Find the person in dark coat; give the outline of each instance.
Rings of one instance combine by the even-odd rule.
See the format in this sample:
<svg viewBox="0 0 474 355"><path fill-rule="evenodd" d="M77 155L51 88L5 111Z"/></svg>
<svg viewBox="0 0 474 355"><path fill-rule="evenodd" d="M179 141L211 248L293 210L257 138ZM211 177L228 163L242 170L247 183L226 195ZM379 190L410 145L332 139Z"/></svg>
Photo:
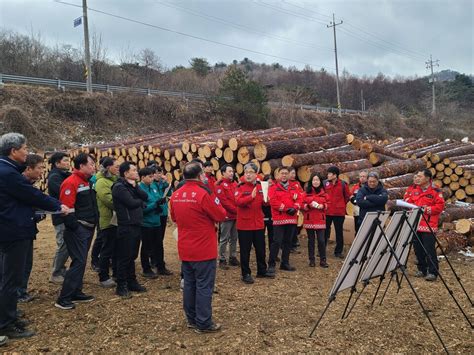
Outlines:
<svg viewBox="0 0 474 355"><path fill-rule="evenodd" d="M22 338L34 336L34 332L26 329L25 323L17 318L17 310L18 290L21 286L26 262L28 246L36 233L36 226L34 208L51 211L69 212L68 208L62 205L58 200L46 195L32 185L22 173L25 169L24 165L28 154L26 138L18 133L8 133L0 137L0 265L3 265L0 269L0 336L5 336L11 338Z"/></svg>
<svg viewBox="0 0 474 355"><path fill-rule="evenodd" d="M357 193L356 198L356 202L360 209L359 218L362 223L367 212L374 212L381 211L385 210L385 205L388 199L388 193L379 180L379 175L375 172L369 172L367 182L361 187Z"/></svg>
<svg viewBox="0 0 474 355"><path fill-rule="evenodd" d="M146 288L139 284L136 277L135 268L135 260L138 256L141 236L141 227L143 220L143 210L146 206L148 198L147 193L138 186L138 173L137 168L132 162L124 162L119 166L120 179L113 185L112 192L113 203L117 218L117 240L116 244L117 262L117 283L116 294L124 298L131 298L130 291L137 292L146 292Z"/></svg>
<svg viewBox="0 0 474 355"><path fill-rule="evenodd" d="M53 262L52 273L49 281L56 284L62 284L66 273L66 263L69 257L68 251L64 239L64 235L65 227L63 217L59 215L52 215L52 221L56 234L56 240L57 248ZM60 195L60 187L63 181L71 175L70 168L70 157L64 152L55 152L50 156L49 163L51 164L52 168L48 176L48 192L51 197L59 199Z"/></svg>

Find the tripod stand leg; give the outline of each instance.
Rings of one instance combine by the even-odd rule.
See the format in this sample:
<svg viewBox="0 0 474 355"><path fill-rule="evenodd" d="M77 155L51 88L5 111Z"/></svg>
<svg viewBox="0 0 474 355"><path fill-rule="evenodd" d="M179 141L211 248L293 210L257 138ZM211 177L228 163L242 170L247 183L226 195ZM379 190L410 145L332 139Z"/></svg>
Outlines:
<svg viewBox="0 0 474 355"><path fill-rule="evenodd" d="M395 275L397 279L397 283L399 284L398 278L398 274L396 272L392 272L390 279L385 290L379 303L379 305L382 305L383 302L387 292L391 283L394 278ZM375 302L375 299L374 300Z"/></svg>
<svg viewBox="0 0 474 355"><path fill-rule="evenodd" d="M334 299L334 296L332 299L331 297L327 304L325 308L320 316L318 320L315 324L309 336L310 337L312 337L313 334L320 323L322 319L327 311L330 305Z"/></svg>
<svg viewBox="0 0 474 355"><path fill-rule="evenodd" d="M380 277L378 286L372 301L371 304L371 306L373 306L377 297L379 291L381 287L381 285L385 277L383 276L385 275L381 275Z"/></svg>
<svg viewBox="0 0 474 355"><path fill-rule="evenodd" d="M368 282L364 282L364 286L363 288L358 295L351 307L347 313L347 315L342 319L347 319L354 308L360 297L364 291L366 287L368 284Z"/></svg>
<svg viewBox="0 0 474 355"><path fill-rule="evenodd" d="M353 295L356 291L356 289L357 288L353 287L352 286L351 291L349 298L347 302L341 318L342 319L344 319L349 305Z"/></svg>
<svg viewBox="0 0 474 355"><path fill-rule="evenodd" d="M428 320L430 324L438 339L442 345L446 353L449 354L446 346L430 317L428 311L424 306L415 289L408 277L407 273L402 264L394 249L384 232L382 233L390 249L390 251L397 262L397 265L401 270L404 276L405 277L410 288L421 308L424 314Z"/></svg>

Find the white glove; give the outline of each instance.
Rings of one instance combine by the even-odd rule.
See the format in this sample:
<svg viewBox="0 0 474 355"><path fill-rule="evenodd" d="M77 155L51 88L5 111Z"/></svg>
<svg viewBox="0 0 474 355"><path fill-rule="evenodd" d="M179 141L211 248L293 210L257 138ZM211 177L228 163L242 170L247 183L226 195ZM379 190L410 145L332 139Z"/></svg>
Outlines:
<svg viewBox="0 0 474 355"><path fill-rule="evenodd" d="M315 208L316 210L319 206L319 204L315 201L314 201L311 203L311 207Z"/></svg>

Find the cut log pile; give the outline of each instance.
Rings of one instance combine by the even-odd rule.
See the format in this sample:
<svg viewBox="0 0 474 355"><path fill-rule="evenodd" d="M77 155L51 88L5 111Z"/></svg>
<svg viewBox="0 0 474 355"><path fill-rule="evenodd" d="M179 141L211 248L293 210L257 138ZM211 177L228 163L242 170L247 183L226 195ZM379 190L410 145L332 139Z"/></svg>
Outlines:
<svg viewBox="0 0 474 355"><path fill-rule="evenodd" d="M377 142L360 139L351 134L338 133L330 134L323 127L286 129L276 127L271 129L252 131L213 129L197 132L186 131L145 135L120 141L84 146L70 151L71 159L81 152L86 152L94 156L98 162L101 157L111 156L116 157L120 162L128 160L137 164L138 168L144 168L150 160L154 160L161 166L170 181L181 180L183 165L195 158L211 162L217 178L220 178L219 168L227 163L232 164L240 177L243 173L244 165L251 161L257 164L263 174L276 174L280 166L291 166L296 169L298 178L303 185L309 181L312 173L319 173L325 178L327 168L332 165L338 166L341 172L341 178L351 184L356 183L361 171L377 171L389 193L391 199L402 198L407 187L413 183L414 173L427 167L432 171L435 183L441 188L448 203L459 201L472 203L474 198L474 144L453 141L439 141L435 139L401 139L391 142L386 140ZM466 222L455 223L451 221L445 221L466 231ZM456 220L474 218L474 214L467 216L457 216ZM44 191L46 187L46 179L40 182L40 186Z"/></svg>

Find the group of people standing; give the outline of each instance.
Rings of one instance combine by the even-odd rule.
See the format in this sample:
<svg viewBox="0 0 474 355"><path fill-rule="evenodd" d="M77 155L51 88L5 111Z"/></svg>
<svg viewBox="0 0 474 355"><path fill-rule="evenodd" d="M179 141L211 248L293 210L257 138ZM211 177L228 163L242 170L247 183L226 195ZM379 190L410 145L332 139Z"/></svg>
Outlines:
<svg viewBox="0 0 474 355"><path fill-rule="evenodd" d="M299 218L308 235L308 259L310 268L316 266L316 244L318 248L319 266L328 268L326 248L334 224L336 243L333 256L344 259L344 237L343 228L348 200L357 206L356 231L367 212L384 210L388 195L376 172L362 172L358 183L350 190L348 184L339 178L339 169L334 165L327 170L327 180L317 174L312 175L307 185L303 187L295 178L295 168L282 166L275 177L259 175L258 168L254 163L245 164L243 175L237 182L232 165L221 166L222 179L216 181L210 163L195 159L183 168L184 179L175 186L174 192L157 163L152 161L140 171L132 162L120 163L112 157L102 158L96 174L96 163L90 155L81 153L74 158L72 174L70 158L66 153L58 152L49 157L52 169L48 177L49 197L32 185L41 177L45 167L42 157L28 153L24 136L14 132L0 137L0 273L0 335L16 338L33 336L34 332L28 330L17 307L17 302L28 302L31 298L27 291L28 278L31 271L34 238L37 232L36 223L51 212L57 245L50 282L63 285L54 306L66 310L74 309L77 303L93 301L94 297L83 292L83 280L87 258L96 230L97 234L92 251L92 268L97 271L100 286L115 289L116 295L129 299L133 292L146 292L146 288L137 281L135 262L139 255L144 277L152 279L173 274L165 265L163 243L168 215L168 200L171 216L177 227L177 243L183 281L183 305L189 327L200 333L218 331L221 326L212 320L212 297L217 266L225 271L231 266L241 266L241 281L247 284L255 283L249 263L252 247L256 250L257 278L274 278L278 261L280 270L291 272L297 270L289 261L297 240ZM408 189L405 197L407 201L424 208L425 217L418 229L420 239L415 239L415 248L420 276L432 281L437 277L437 263L434 238L439 216L445 206L442 194L432 184L429 169L417 173L413 186ZM269 185L267 194L263 180ZM68 269L66 264L69 257L71 261ZM269 235L266 243L265 230Z"/></svg>

